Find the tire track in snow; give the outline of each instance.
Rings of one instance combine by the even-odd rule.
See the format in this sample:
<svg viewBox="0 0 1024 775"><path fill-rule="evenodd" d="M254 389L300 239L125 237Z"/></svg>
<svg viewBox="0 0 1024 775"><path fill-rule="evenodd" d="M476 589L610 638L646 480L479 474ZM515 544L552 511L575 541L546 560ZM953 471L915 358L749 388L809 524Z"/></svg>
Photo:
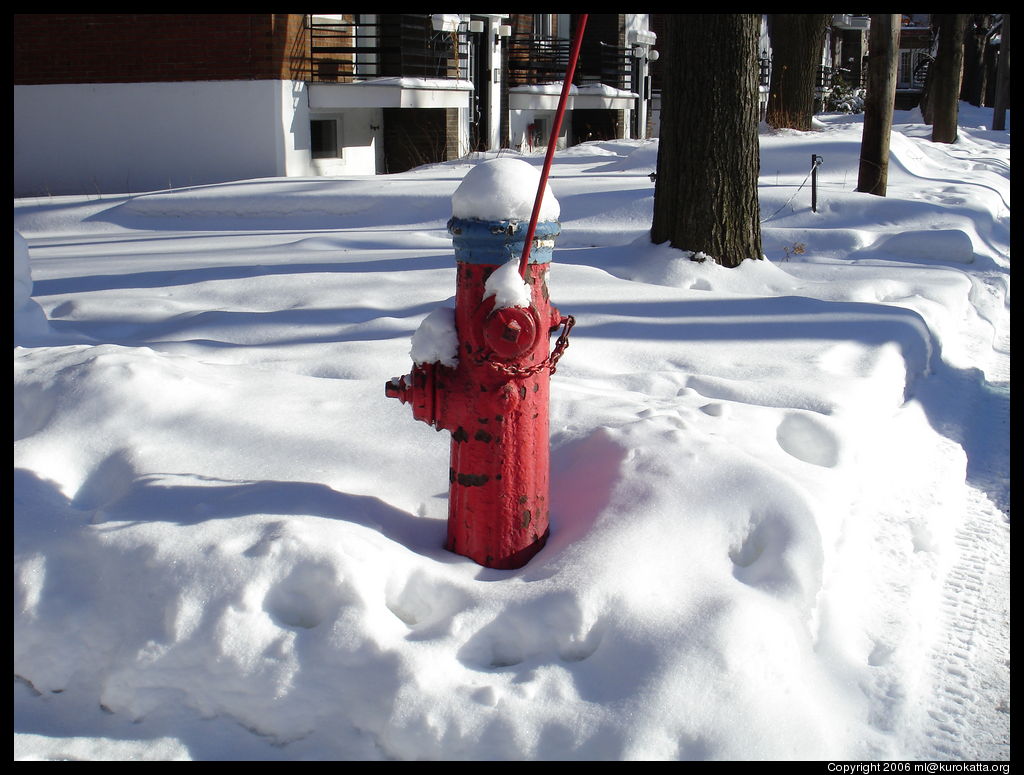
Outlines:
<svg viewBox="0 0 1024 775"><path fill-rule="evenodd" d="M1009 760L1009 523L983 492L969 487L964 523L957 529L955 540L959 555L945 579L942 596L943 633L930 654L927 673L935 688L928 705L917 758L935 760Z"/></svg>
<svg viewBox="0 0 1024 775"><path fill-rule="evenodd" d="M956 531L954 541L958 553L945 577L942 592L943 629L929 657L928 675L935 690L928 705L917 756L923 759L1010 760L1009 646L1009 472L1007 459L1004 467L984 467L985 477L967 485L964 519ZM1009 430L1009 401L983 401L984 391L1009 391L1010 334L1007 318L995 328L992 353L984 369L987 384L980 387L965 418L968 423L984 411L985 417L979 419L986 427ZM996 493L997 503L987 494Z"/></svg>

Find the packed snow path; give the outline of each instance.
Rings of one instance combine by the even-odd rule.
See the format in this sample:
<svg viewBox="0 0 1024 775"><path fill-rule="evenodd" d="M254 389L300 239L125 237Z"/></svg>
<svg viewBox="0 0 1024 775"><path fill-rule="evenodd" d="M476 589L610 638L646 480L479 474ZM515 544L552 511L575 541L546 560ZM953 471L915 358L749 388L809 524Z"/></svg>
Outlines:
<svg viewBox="0 0 1024 775"><path fill-rule="evenodd" d="M955 534L956 558L946 573L941 600L942 633L930 651L930 678L938 690L924 708L933 723L927 725L915 757L936 760L959 758L982 760L1009 760L1010 745L1010 698L993 689L1001 684L1010 669L1010 629L1009 420L1010 335L1007 320L995 327L990 362L981 365L984 376L967 410L965 427L1006 428L1005 433L994 433L982 443L989 449L977 453L991 460L990 465L975 467L975 476L967 490L964 517Z"/></svg>

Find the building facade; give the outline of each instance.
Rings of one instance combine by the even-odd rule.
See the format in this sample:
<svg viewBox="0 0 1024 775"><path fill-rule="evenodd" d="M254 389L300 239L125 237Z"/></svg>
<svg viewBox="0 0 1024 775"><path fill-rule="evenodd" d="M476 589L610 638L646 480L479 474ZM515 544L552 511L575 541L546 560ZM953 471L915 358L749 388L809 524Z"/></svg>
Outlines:
<svg viewBox="0 0 1024 775"><path fill-rule="evenodd" d="M340 14L14 14L15 196L137 192L255 178L388 173L504 147L528 150L544 145L565 70L568 41L578 17L566 14ZM572 144L597 137L650 137L649 79L645 70L654 40L645 14L591 14L561 143Z"/></svg>

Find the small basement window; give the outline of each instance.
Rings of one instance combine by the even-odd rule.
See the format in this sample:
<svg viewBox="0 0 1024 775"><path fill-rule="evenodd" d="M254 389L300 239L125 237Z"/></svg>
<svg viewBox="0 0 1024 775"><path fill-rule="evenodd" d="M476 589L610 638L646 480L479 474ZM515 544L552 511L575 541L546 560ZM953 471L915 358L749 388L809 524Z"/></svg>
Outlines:
<svg viewBox="0 0 1024 775"><path fill-rule="evenodd" d="M311 155L313 159L328 158L336 158L340 156L339 135L338 127L339 121L335 119L327 120L311 120L310 124L311 146Z"/></svg>

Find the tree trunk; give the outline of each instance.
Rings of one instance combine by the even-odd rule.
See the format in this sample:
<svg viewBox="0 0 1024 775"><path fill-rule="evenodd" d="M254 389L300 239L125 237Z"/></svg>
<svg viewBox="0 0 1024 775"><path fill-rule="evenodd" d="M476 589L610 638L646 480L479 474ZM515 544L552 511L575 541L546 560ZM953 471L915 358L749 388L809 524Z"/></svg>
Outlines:
<svg viewBox="0 0 1024 775"><path fill-rule="evenodd" d="M814 110L814 98L819 66L821 66L825 32L831 22L832 14L770 14L769 19L772 50L772 70L766 116L766 123L775 128L789 128L807 131L811 129Z"/></svg>
<svg viewBox="0 0 1024 775"><path fill-rule="evenodd" d="M890 140L897 78L898 54L901 16L896 14L871 14L870 21L868 74L857 191L882 196L886 196Z"/></svg>
<svg viewBox="0 0 1024 775"><path fill-rule="evenodd" d="M985 90L984 105L994 107L999 54L1001 46L990 41L986 51L986 61L985 63L987 75Z"/></svg>
<svg viewBox="0 0 1024 775"><path fill-rule="evenodd" d="M993 105L993 116L992 129L997 130L1005 130L1005 114L1009 106L1010 80L1010 14L1004 14L1003 16L995 90Z"/></svg>
<svg viewBox="0 0 1024 775"><path fill-rule="evenodd" d="M655 244L668 241L674 248L704 254L726 267L736 267L743 259L762 259L757 187L759 172L757 57L760 17L752 14L668 14L661 61L665 67L659 146L651 238Z"/></svg>
<svg viewBox="0 0 1024 775"><path fill-rule="evenodd" d="M939 37L938 51L935 60L931 65L932 88L931 97L932 123L933 129L932 142L951 143L956 141L958 134L958 109L963 62L963 52L964 36L969 14L936 14Z"/></svg>
<svg viewBox="0 0 1024 775"><path fill-rule="evenodd" d="M985 97L987 73L986 64L986 52L988 44L987 33L993 22L992 14L976 14L971 17L964 39L964 67L960 98L977 107L985 106Z"/></svg>
<svg viewBox="0 0 1024 775"><path fill-rule="evenodd" d="M921 111L923 122L927 125L933 125L932 95L933 90L934 62L934 58L928 68L919 103L919 107Z"/></svg>

